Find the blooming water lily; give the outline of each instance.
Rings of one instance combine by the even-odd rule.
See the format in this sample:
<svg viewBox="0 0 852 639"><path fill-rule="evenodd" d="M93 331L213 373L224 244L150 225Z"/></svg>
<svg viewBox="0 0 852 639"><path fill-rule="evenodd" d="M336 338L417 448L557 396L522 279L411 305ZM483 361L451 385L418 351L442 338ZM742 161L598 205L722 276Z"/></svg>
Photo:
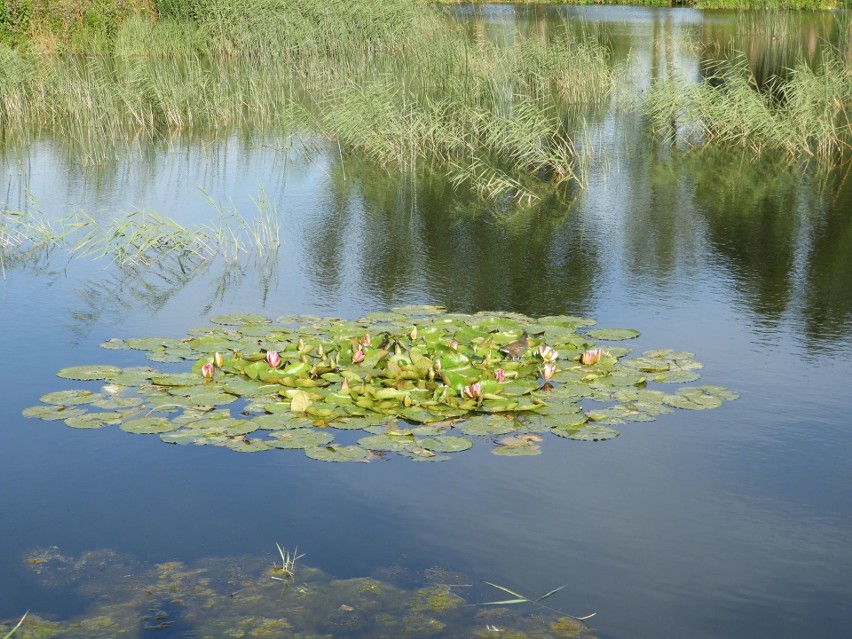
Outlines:
<svg viewBox="0 0 852 639"><path fill-rule="evenodd" d="M482 391L480 383L477 382L465 387L462 390L461 396L463 399L467 397L473 399L482 397Z"/></svg>
<svg viewBox="0 0 852 639"><path fill-rule="evenodd" d="M202 376L206 379L212 379L214 376L214 367L212 363L205 363L201 368L201 372Z"/></svg>
<svg viewBox="0 0 852 639"><path fill-rule="evenodd" d="M272 350L266 352L266 360L270 367L274 368L278 368L281 364L281 360L279 355L277 351Z"/></svg>
<svg viewBox="0 0 852 639"><path fill-rule="evenodd" d="M588 350L582 353L580 360L581 364L586 366L592 365L598 362L604 355L608 355L609 353L600 348L595 348L597 349Z"/></svg>

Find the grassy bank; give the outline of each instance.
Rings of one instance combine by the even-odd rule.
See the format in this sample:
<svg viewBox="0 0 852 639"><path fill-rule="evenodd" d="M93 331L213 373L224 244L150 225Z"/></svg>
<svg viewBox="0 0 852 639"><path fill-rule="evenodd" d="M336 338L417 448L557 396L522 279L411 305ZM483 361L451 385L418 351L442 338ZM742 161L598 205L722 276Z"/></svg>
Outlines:
<svg viewBox="0 0 852 639"><path fill-rule="evenodd" d="M589 5L613 5L663 7L687 7L701 9L759 10L765 9L782 10L832 10L852 7L852 0L532 0L528 3L541 4ZM495 2L511 3L513 0L473 0L474 3ZM437 0L445 4L456 4L460 0ZM520 4L527 3L526 0L515 0Z"/></svg>

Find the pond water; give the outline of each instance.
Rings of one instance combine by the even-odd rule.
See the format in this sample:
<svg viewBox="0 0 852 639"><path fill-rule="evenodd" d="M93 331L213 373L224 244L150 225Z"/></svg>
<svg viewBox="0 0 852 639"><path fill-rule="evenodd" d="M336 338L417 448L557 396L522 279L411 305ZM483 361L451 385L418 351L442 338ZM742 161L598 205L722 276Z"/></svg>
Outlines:
<svg viewBox="0 0 852 639"><path fill-rule="evenodd" d="M302 581L328 596L306 635L377 636L375 627L329 622L373 589L448 584L469 603L508 598L485 580L533 597L565 584L548 605L575 616L597 613L589 622L598 637L838 637L852 633L852 427L852 186L847 173L718 151L686 155L644 139L641 119L628 109L612 109L596 131L605 159L594 167L584 192L525 208L480 201L454 191L438 177L398 174L290 140L235 135L212 142L172 141L131 151L107 166L83 166L61 141L43 140L24 149L4 149L0 163L7 209L44 211L51 219L81 208L99 220L132 208L156 211L190 226L211 223L218 214L205 195L250 217L262 191L280 216L281 250L179 273L161 264L127 273L105 260L72 258L63 250L4 260L0 291L0 366L2 461L0 465L0 619L16 619L25 611L56 622L103 615L125 603L130 636L227 636L293 636L270 621L264 633L245 631L243 615L276 616L259 605L290 607L289 594L266 594L241 612L230 595L204 600L219 625L210 631L199 612L165 599L163 583L194 589L182 598L202 601L196 570L235 592L246 585L280 559L275 544L304 553ZM82 385L55 377L60 367L97 363L134 366L150 364L142 352L99 348L109 337L183 336L218 313L307 314L352 318L406 304L439 304L454 312L501 310L536 316L562 314L595 318L601 326L638 328L632 349L670 348L697 353L703 383L733 387L742 397L714 411L676 411L653 422L626 424L614 440L594 443L548 437L539 456L502 458L480 445L441 464L416 464L398 457L366 464L324 464L287 449L241 456L219 447L174 446L112 428L80 430L20 415L46 392ZM660 72L700 76L703 62L747 41L750 61L763 74L808 51L811 41L836 38L845 14L800 15L784 46L734 14L616 7L556 8L486 5L458 10L473 30L496 39L566 19L608 35L615 57L630 58L638 88ZM486 627L531 624L542 610L515 604L512 619L481 616L481 608L458 608L445 627L419 628L420 616L400 626L436 636L492 632ZM400 614L399 594L392 594L385 614ZM335 583L356 589L341 595Z"/></svg>

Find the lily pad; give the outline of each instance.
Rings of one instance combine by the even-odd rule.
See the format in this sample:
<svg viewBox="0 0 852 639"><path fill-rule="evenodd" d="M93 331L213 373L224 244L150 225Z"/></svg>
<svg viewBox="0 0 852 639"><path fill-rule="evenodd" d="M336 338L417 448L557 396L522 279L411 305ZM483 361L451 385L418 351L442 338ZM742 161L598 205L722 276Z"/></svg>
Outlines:
<svg viewBox="0 0 852 639"><path fill-rule="evenodd" d="M83 429L92 429L101 428L108 425L115 425L120 424L124 416L121 412L99 412L87 413L74 417L70 417L64 420L67 425L72 428Z"/></svg>
<svg viewBox="0 0 852 639"><path fill-rule="evenodd" d="M380 434L360 438L357 443L363 448L376 451L397 452L410 449L418 444L414 436L400 435Z"/></svg>
<svg viewBox="0 0 852 639"><path fill-rule="evenodd" d="M330 446L311 448L305 449L305 455L313 459L329 462L354 462L366 460L370 451L359 446L346 446L336 447Z"/></svg>
<svg viewBox="0 0 852 639"><path fill-rule="evenodd" d="M77 417L85 414L85 410L78 408L74 408L56 405L41 405L24 409L22 412L23 416L36 418L48 421L53 421L64 420L73 417Z"/></svg>
<svg viewBox="0 0 852 639"><path fill-rule="evenodd" d="M640 336L640 332L634 329L624 328L600 328L587 331L587 335L595 339L610 341L616 341L632 339L636 338Z"/></svg>
<svg viewBox="0 0 852 639"><path fill-rule="evenodd" d="M171 431L177 429L177 425L168 419L163 417L144 417L123 422L120 427L123 431L139 434L156 434Z"/></svg>
<svg viewBox="0 0 852 639"><path fill-rule="evenodd" d="M499 456L529 456L538 455L542 453L540 446L532 444L517 444L513 445L499 445L492 449L492 453Z"/></svg>
<svg viewBox="0 0 852 639"><path fill-rule="evenodd" d="M105 365L85 365L79 366L66 367L57 372L57 376L67 379L83 381L100 380L106 379L120 372L120 368L115 366Z"/></svg>
<svg viewBox="0 0 852 639"><path fill-rule="evenodd" d="M314 430L298 430L272 433L272 437L268 443L275 448L292 449L301 449L319 447L330 445L334 440L334 436L330 433Z"/></svg>
<svg viewBox="0 0 852 639"><path fill-rule="evenodd" d="M66 390L62 391L57 391L43 395L40 399L43 403L68 406L91 403L103 397L100 394L85 390Z"/></svg>
<svg viewBox="0 0 852 639"><path fill-rule="evenodd" d="M215 324L230 326L239 326L247 324L260 324L269 323L272 321L263 315L251 313L232 313L217 315L209 320Z"/></svg>
<svg viewBox="0 0 852 639"><path fill-rule="evenodd" d="M435 437L422 439L417 442L419 446L436 453L448 453L464 451L472 447L472 441L463 437L448 435L443 435Z"/></svg>
<svg viewBox="0 0 852 639"><path fill-rule="evenodd" d="M619 436L618 431L601 425L588 424L583 426L572 428L555 428L551 431L558 436L570 439L582 441L604 441Z"/></svg>

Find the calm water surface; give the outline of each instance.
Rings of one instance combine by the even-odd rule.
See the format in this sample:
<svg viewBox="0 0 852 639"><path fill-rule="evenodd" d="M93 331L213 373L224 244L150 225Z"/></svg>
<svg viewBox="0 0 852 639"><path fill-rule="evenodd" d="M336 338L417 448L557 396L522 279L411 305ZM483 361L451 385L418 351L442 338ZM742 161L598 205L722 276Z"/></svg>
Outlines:
<svg viewBox="0 0 852 639"><path fill-rule="evenodd" d="M27 611L58 619L85 615L92 602L68 589L42 589L23 562L33 548L55 545L70 555L106 547L151 562L243 555L276 557L275 542L307 553L303 561L342 578L369 575L393 565L417 572L435 566L532 594L567 584L552 604L572 614L598 613L592 624L600 637L836 637L852 635L852 259L852 185L848 175L722 153L685 156L646 141L636 115L607 115L599 134L607 158L594 169L588 189L574 199L516 211L457 195L437 177L396 176L334 153L310 153L236 136L210 144L178 142L129 154L110 166L82 167L59 142L44 141L24 151L4 150L1 175L8 209L40 208L53 217L81 207L98 218L137 208L153 210L189 225L210 223L217 216L203 192L249 216L261 188L280 213L283 247L274 259L245 259L235 268L217 263L182 278L156 270L129 277L106 261L71 259L63 252L5 263L0 288L0 434L3 456L0 472L0 620ZM414 464L402 459L370 464L321 464L290 450L242 456L220 448L164 446L156 437L132 436L113 428L89 431L20 416L47 391L81 386L53 376L63 366L88 363L147 364L138 351L105 351L97 345L110 337L182 336L218 312L249 311L275 316L296 313L352 317L409 303L441 304L453 311L499 310L591 316L602 325L640 329L634 350L662 347L693 351L705 365L701 381L738 389L742 398L712 412L677 411L652 423L624 425L619 438L599 444L547 439L541 457L497 458L483 444L443 464ZM501 5L460 10L487 37L509 39L520 30L567 20L606 32L618 57L630 54L638 88L655 74L677 72L700 78L703 61L746 39L747 25L730 14L619 8L536 9ZM810 37L836 37L838 15L814 15L789 47L806 53ZM754 39L750 61L760 69L786 59L769 51L775 41ZM474 602L495 597L478 586L464 595ZM722 43L713 49L694 46L695 39Z"/></svg>

